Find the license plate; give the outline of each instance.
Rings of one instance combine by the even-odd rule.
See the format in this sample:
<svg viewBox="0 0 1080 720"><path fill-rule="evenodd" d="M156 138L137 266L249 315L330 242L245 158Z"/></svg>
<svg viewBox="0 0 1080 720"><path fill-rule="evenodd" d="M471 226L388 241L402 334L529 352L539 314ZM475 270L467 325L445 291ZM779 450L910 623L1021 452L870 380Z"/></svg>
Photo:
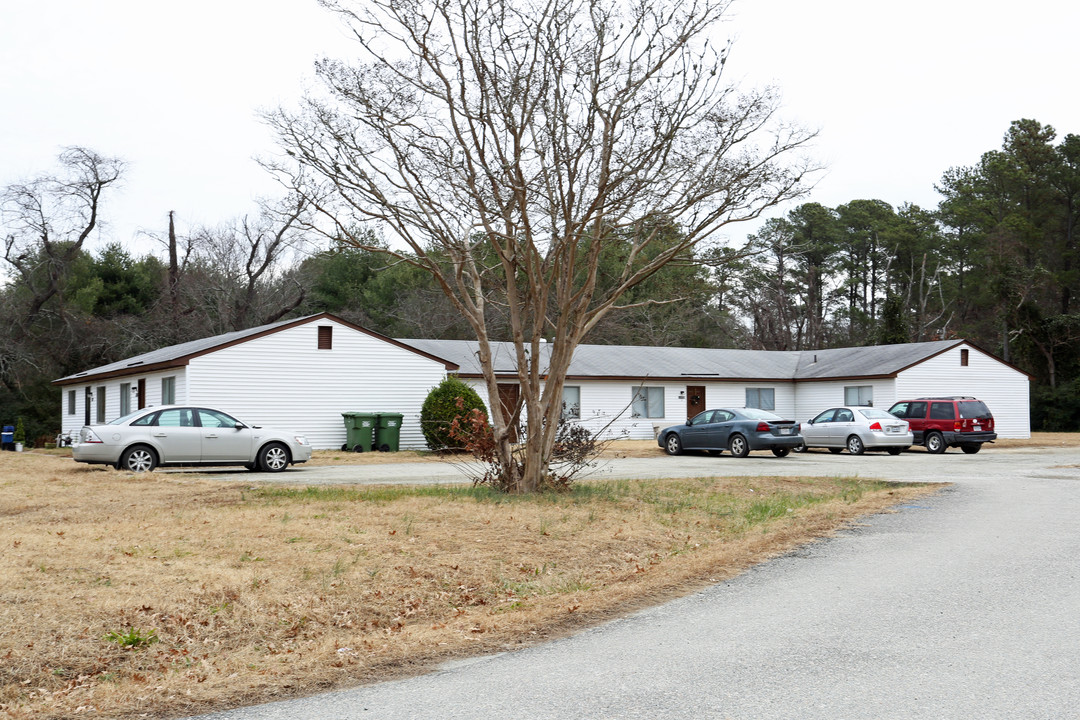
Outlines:
<svg viewBox="0 0 1080 720"><path fill-rule="evenodd" d="M887 428L887 432L894 434L900 433L902 429L898 426L891 426Z"/></svg>
<svg viewBox="0 0 1080 720"><path fill-rule="evenodd" d="M977 425L973 425L973 429L976 431L979 431L983 428L981 427L983 426L975 424Z"/></svg>
<svg viewBox="0 0 1080 720"><path fill-rule="evenodd" d="M790 435L791 433L791 429L789 428L779 428L779 434L784 435Z"/></svg>

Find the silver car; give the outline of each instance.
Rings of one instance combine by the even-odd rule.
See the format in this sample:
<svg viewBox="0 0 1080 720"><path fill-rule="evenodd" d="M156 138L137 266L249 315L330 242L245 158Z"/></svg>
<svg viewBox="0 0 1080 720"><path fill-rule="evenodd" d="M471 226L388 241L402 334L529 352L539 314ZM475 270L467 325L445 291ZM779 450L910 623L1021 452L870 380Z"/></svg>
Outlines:
<svg viewBox="0 0 1080 720"><path fill-rule="evenodd" d="M167 405L139 410L105 424L84 426L72 446L74 459L79 462L108 465L136 472L148 472L159 466L196 465L241 465L251 470L278 472L292 464L305 462L311 458L312 447L303 435L245 423L221 411L203 407Z"/></svg>
<svg viewBox="0 0 1080 720"><path fill-rule="evenodd" d="M913 436L908 423L881 409L870 407L844 407L829 408L802 425L801 430L804 444L795 450L799 453L811 447L825 447L836 454L846 448L851 454L860 455L866 450L884 450L895 456L913 444Z"/></svg>

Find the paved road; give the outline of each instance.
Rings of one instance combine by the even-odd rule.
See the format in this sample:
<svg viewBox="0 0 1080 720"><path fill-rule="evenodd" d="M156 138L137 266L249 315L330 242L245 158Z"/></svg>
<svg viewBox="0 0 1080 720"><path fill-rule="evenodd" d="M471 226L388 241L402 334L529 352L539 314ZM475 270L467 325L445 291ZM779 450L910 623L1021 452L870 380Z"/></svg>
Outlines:
<svg viewBox="0 0 1080 720"><path fill-rule="evenodd" d="M868 476L887 472L918 479L947 479L956 483L940 494L902 508L899 513L876 516L830 540L821 541L696 594L546 645L450 665L421 677L207 716L216 720L458 718L462 719L767 718L1080 718L1080 450L987 450L973 457L960 454L849 457L815 453L793 459L687 458L667 467L678 472L769 473L794 469ZM610 474L645 476L661 463L612 463Z"/></svg>

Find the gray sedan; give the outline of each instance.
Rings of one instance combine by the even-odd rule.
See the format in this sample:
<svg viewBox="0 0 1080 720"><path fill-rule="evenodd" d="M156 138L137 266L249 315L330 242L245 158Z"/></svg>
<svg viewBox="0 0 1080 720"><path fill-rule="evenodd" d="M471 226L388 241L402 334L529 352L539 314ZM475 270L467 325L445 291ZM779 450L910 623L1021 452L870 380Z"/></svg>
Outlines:
<svg viewBox="0 0 1080 720"><path fill-rule="evenodd" d="M894 456L913 444L913 436L906 421L897 418L884 410L871 407L837 407L828 409L802 425L803 445L795 450L801 452L810 447L826 447L836 454L846 448L851 454L861 454L866 450L885 450Z"/></svg>
<svg viewBox="0 0 1080 720"><path fill-rule="evenodd" d="M79 462L110 465L135 472L148 472L159 466L206 465L241 465L249 469L277 473L292 464L305 462L311 458L312 447L303 435L245 423L221 411L208 408L169 405L143 409L114 420L107 424L84 426L72 447L74 459Z"/></svg>
<svg viewBox="0 0 1080 720"><path fill-rule="evenodd" d="M770 450L778 457L785 457L793 449L802 445L798 422L786 419L767 411L751 408L707 410L688 420L685 424L665 428L658 433L657 442L669 455L679 455L685 450L704 450L717 456L727 449L735 457L745 457L753 450Z"/></svg>

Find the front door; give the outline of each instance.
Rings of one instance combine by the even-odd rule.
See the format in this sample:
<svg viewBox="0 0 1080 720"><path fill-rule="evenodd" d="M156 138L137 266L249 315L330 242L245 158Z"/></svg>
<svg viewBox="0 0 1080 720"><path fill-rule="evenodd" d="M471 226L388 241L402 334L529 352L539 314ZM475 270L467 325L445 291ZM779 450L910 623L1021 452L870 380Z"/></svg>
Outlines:
<svg viewBox="0 0 1080 720"><path fill-rule="evenodd" d="M516 384L498 384L498 391L501 407L509 425L509 436L510 442L518 443L518 432L517 430L520 417L515 417L515 413L518 411L520 398L520 386Z"/></svg>
<svg viewBox="0 0 1080 720"><path fill-rule="evenodd" d="M692 418L706 409L705 386L687 386L686 390L687 412L687 418Z"/></svg>

